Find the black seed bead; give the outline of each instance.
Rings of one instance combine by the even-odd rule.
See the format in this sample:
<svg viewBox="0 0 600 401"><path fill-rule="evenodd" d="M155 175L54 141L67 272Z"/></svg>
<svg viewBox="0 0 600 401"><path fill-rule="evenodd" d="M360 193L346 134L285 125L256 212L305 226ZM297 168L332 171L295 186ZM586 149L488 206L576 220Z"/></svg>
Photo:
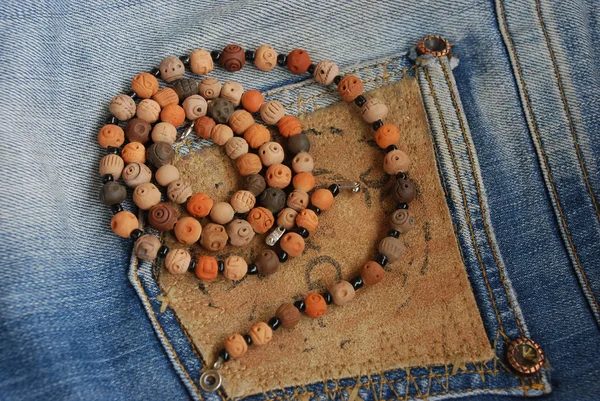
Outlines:
<svg viewBox="0 0 600 401"><path fill-rule="evenodd" d="M303 300L299 300L299 301L294 302L294 306L301 312L304 312L306 308L306 305L304 301Z"/></svg>
<svg viewBox="0 0 600 401"><path fill-rule="evenodd" d="M126 94L134 100L138 97L136 92L132 91L130 91Z"/></svg>
<svg viewBox="0 0 600 401"><path fill-rule="evenodd" d="M301 236L305 239L309 237L309 232L306 228L302 227L297 227L295 231L295 232Z"/></svg>
<svg viewBox="0 0 600 401"><path fill-rule="evenodd" d="M251 336L247 334L244 334L243 336L245 341L248 346L252 346L253 344L253 342Z"/></svg>
<svg viewBox="0 0 600 401"><path fill-rule="evenodd" d="M364 284L363 280L361 276L358 276L350 280L350 282L355 290L357 290L361 288Z"/></svg>
<svg viewBox="0 0 600 401"><path fill-rule="evenodd" d="M110 146L106 148L108 153L111 154L119 154L119 148Z"/></svg>
<svg viewBox="0 0 600 401"><path fill-rule="evenodd" d="M388 231L387 236L397 238L399 238L400 234L397 230L393 230L393 229Z"/></svg>
<svg viewBox="0 0 600 401"><path fill-rule="evenodd" d="M247 61L254 61L255 57L255 51L251 50L246 50L245 53L245 57Z"/></svg>
<svg viewBox="0 0 600 401"><path fill-rule="evenodd" d="M210 52L211 56L214 61L218 61L219 58L221 54L222 53L218 50L214 50Z"/></svg>
<svg viewBox="0 0 600 401"><path fill-rule="evenodd" d="M389 145L386 149L386 153L393 152L391 151L397 150L397 147L394 145Z"/></svg>
<svg viewBox="0 0 600 401"><path fill-rule="evenodd" d="M311 74L315 74L314 73L316 66L315 64L311 64L308 68L308 72Z"/></svg>
<svg viewBox="0 0 600 401"><path fill-rule="evenodd" d="M190 262L188 267L188 271L193 272L195 272L196 264L197 266L197 261L193 256Z"/></svg>
<svg viewBox="0 0 600 401"><path fill-rule="evenodd" d="M359 96L355 98L354 102L358 107L362 107L366 102L367 100L363 95L359 95Z"/></svg>
<svg viewBox="0 0 600 401"><path fill-rule="evenodd" d="M380 120L376 120L372 125L373 130L377 131L377 130L383 126L384 122Z"/></svg>
<svg viewBox="0 0 600 401"><path fill-rule="evenodd" d="M283 263L287 261L288 259L288 253L280 249L276 251L276 253L280 262Z"/></svg>
<svg viewBox="0 0 600 401"><path fill-rule="evenodd" d="M119 204L116 204L111 206L111 210L113 214L113 215L118 213L122 211L123 211L123 207Z"/></svg>
<svg viewBox="0 0 600 401"><path fill-rule="evenodd" d="M258 274L258 268L256 264L254 263L252 263L248 265L247 275L248 274L253 275Z"/></svg>
<svg viewBox="0 0 600 401"><path fill-rule="evenodd" d="M119 124L119 120L115 117L113 116L107 117L106 124L113 124L117 125Z"/></svg>
<svg viewBox="0 0 600 401"><path fill-rule="evenodd" d="M272 328L271 329L275 331L276 330L280 327L281 323L280 319L276 317L272 317L268 322L268 326Z"/></svg>
<svg viewBox="0 0 600 401"><path fill-rule="evenodd" d="M223 273L225 265L223 261L219 260L218 263L218 271L219 273Z"/></svg>
<svg viewBox="0 0 600 401"><path fill-rule="evenodd" d="M132 231L130 235L130 238L135 241L136 240L143 235L143 231L139 229L136 229Z"/></svg>
<svg viewBox="0 0 600 401"><path fill-rule="evenodd" d="M396 175L397 178L400 179L406 180L408 178L406 173L402 172L398 172Z"/></svg>
<svg viewBox="0 0 600 401"><path fill-rule="evenodd" d="M282 66L286 66L287 64L287 56L282 54L279 54L277 57L277 61L278 65Z"/></svg>
<svg viewBox="0 0 600 401"><path fill-rule="evenodd" d="M338 184L333 184L329 186L328 189L333 195L335 197L339 194L340 190L340 188Z"/></svg>
<svg viewBox="0 0 600 401"><path fill-rule="evenodd" d="M224 362L225 362L229 361L230 357L230 354L226 351L228 350L223 349L219 351L219 357L221 357Z"/></svg>
<svg viewBox="0 0 600 401"><path fill-rule="evenodd" d="M400 203L396 204L396 209L408 209L408 204L406 203Z"/></svg>
<svg viewBox="0 0 600 401"><path fill-rule="evenodd" d="M384 255L382 254L378 254L375 260L375 261L383 267L385 267L386 266L388 262L388 258Z"/></svg>
<svg viewBox="0 0 600 401"><path fill-rule="evenodd" d="M158 255L159 258L162 258L166 257L167 253L169 252L169 248L166 246L164 245L159 248Z"/></svg>
<svg viewBox="0 0 600 401"><path fill-rule="evenodd" d="M343 75L337 75L337 76L333 78L335 79L333 81L335 85L338 85L342 79L343 77Z"/></svg>
<svg viewBox="0 0 600 401"><path fill-rule="evenodd" d="M331 294L327 291L322 294L322 295L327 305L330 305L332 302L332 298Z"/></svg>
<svg viewBox="0 0 600 401"><path fill-rule="evenodd" d="M321 213L321 209L316 206L311 204L312 205L309 205L308 209L309 209L315 212L315 214L320 215Z"/></svg>
<svg viewBox="0 0 600 401"><path fill-rule="evenodd" d="M160 69L157 67L155 67L149 72L156 77L159 77L160 75Z"/></svg>
<svg viewBox="0 0 600 401"><path fill-rule="evenodd" d="M114 181L114 178L112 174L106 174L102 176L102 183L104 184L108 182Z"/></svg>
<svg viewBox="0 0 600 401"><path fill-rule="evenodd" d="M180 56L179 58L184 65L187 66L188 66L190 62L190 58L189 55L183 55L185 56Z"/></svg>

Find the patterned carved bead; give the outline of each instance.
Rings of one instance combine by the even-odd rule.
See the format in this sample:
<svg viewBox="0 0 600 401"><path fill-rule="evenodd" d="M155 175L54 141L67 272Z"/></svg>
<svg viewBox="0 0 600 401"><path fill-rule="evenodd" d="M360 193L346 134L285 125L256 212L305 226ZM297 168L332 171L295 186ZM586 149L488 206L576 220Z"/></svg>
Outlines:
<svg viewBox="0 0 600 401"><path fill-rule="evenodd" d="M242 96L244 92L244 89L242 85L236 82L232 81L227 81L223 86L221 92L221 97L228 100L232 103L234 107L238 107L240 105Z"/></svg>
<svg viewBox="0 0 600 401"><path fill-rule="evenodd" d="M223 49L219 58L219 62L227 71L234 72L240 70L245 64L245 54L244 49L237 45L231 44Z"/></svg>
<svg viewBox="0 0 600 401"><path fill-rule="evenodd" d="M171 145L175 142L177 135L177 130L171 123L167 122L161 122L156 124L152 130L152 140L155 142L165 142Z"/></svg>
<svg viewBox="0 0 600 401"><path fill-rule="evenodd" d="M314 74L315 80L319 83L323 85L330 85L333 81L335 77L339 74L339 68L336 64L329 60L321 60L316 66Z"/></svg>
<svg viewBox="0 0 600 401"><path fill-rule="evenodd" d="M338 85L338 92L340 96L344 101L349 102L353 101L357 97L362 94L364 90L364 86L361 80L357 76L349 74L343 77Z"/></svg>
<svg viewBox="0 0 600 401"><path fill-rule="evenodd" d="M375 135L375 139L377 144L381 149L385 149L392 145L396 145L400 139L400 134L399 130L395 125L391 124L385 124L376 131Z"/></svg>
<svg viewBox="0 0 600 401"><path fill-rule="evenodd" d="M286 166L282 164L272 164L267 170L265 174L265 178L267 183L270 187L279 188L285 188L290 184L291 180L291 170Z"/></svg>
<svg viewBox="0 0 600 401"><path fill-rule="evenodd" d="M215 252L222 250L225 246L227 242L228 238L225 228L221 225L210 223L203 227L203 228L200 240L201 246L206 250Z"/></svg>
<svg viewBox="0 0 600 401"><path fill-rule="evenodd" d="M121 156L126 164L137 162L142 163L142 164L146 162L146 150L143 144L136 142L130 142L124 146L121 152Z"/></svg>
<svg viewBox="0 0 600 401"><path fill-rule="evenodd" d="M311 199L311 203L320 209L324 211L329 209L333 205L334 199L333 195L330 190L324 189L318 189L312 194Z"/></svg>
<svg viewBox="0 0 600 401"><path fill-rule="evenodd" d="M269 71L276 67L277 63L277 54L273 47L266 45L262 45L256 49L254 63L256 67L260 70L265 71Z"/></svg>
<svg viewBox="0 0 600 401"><path fill-rule="evenodd" d="M211 53L204 49L196 49L189 54L190 60L189 66L192 72L197 75L206 75L212 71L214 66L212 58L210 54Z"/></svg>
<svg viewBox="0 0 600 401"><path fill-rule="evenodd" d="M393 229L403 234L409 232L413 228L415 224L414 217L411 212L407 209L396 209L392 214L390 218L390 224Z"/></svg>
<svg viewBox="0 0 600 401"><path fill-rule="evenodd" d="M315 184L315 178L313 174L309 172L303 172L296 174L293 178L293 185L295 189L303 190L306 192L310 192L314 188Z"/></svg>
<svg viewBox="0 0 600 401"><path fill-rule="evenodd" d="M415 197L416 191L412 180L406 179L396 178L392 186L392 195L395 201L401 203L410 203Z"/></svg>
<svg viewBox="0 0 600 401"><path fill-rule="evenodd" d="M285 113L285 109L281 103L277 101L269 101L262 104L260 109L260 113L261 117L266 124L271 125L277 124L280 119L284 117Z"/></svg>
<svg viewBox="0 0 600 401"><path fill-rule="evenodd" d="M260 109L260 108L264 101L264 97L260 91L252 89L254 90L249 90L244 93L241 100L243 108L247 111L251 113L257 113Z"/></svg>
<svg viewBox="0 0 600 401"><path fill-rule="evenodd" d="M99 198L102 203L109 206L119 204L125 200L127 196L127 192L125 187L114 181L109 181L104 184L101 189Z"/></svg>
<svg viewBox="0 0 600 401"><path fill-rule="evenodd" d="M309 67L312 62L308 52L302 49L296 49L288 54L287 59L287 67L292 73L297 74L303 74L307 72Z"/></svg>
<svg viewBox="0 0 600 401"><path fill-rule="evenodd" d="M211 129L211 134L210 136L214 143L220 146L225 145L234 135L233 131L228 125L222 124L218 124Z"/></svg>
<svg viewBox="0 0 600 401"><path fill-rule="evenodd" d="M160 117L161 121L165 122L169 122L177 128L183 124L185 120L185 112L183 108L177 104L171 104L164 107L160 113Z"/></svg>
<svg viewBox="0 0 600 401"><path fill-rule="evenodd" d="M295 221L297 226L307 229L311 233L315 231L318 226L319 221L317 216L315 212L309 209L305 209L300 211L296 217Z"/></svg>
<svg viewBox="0 0 600 401"><path fill-rule="evenodd" d="M253 230L251 225L245 220L239 219L235 219L228 224L226 228L227 233L229 237L229 241L232 246L238 247L247 245L254 237L255 234Z"/></svg>
<svg viewBox="0 0 600 401"><path fill-rule="evenodd" d="M192 121L196 120L201 117L205 116L207 112L208 105L205 99L199 95L195 94L188 97L183 101L182 105L188 120Z"/></svg>
<svg viewBox="0 0 600 401"><path fill-rule="evenodd" d="M284 116L277 123L279 131L283 137L287 138L302 133L302 126L298 119L294 116Z"/></svg>
<svg viewBox="0 0 600 401"><path fill-rule="evenodd" d="M251 192L244 190L237 190L233 195L230 200L230 204L237 213L246 213L251 210L254 206L256 202L256 198Z"/></svg>
<svg viewBox="0 0 600 401"><path fill-rule="evenodd" d="M114 97L111 101L109 105L109 112L119 120L123 121L131 119L135 115L136 109L136 105L134 100L130 97L123 94L121 94Z"/></svg>
<svg viewBox="0 0 600 401"><path fill-rule="evenodd" d="M265 166L270 166L274 164L279 164L283 162L285 155L283 148L279 143L275 142L267 142L260 146L258 153L262 163Z"/></svg>
<svg viewBox="0 0 600 401"><path fill-rule="evenodd" d="M132 90L141 98L146 99L151 98L154 94L158 92L159 85L158 81L155 76L147 72L143 72L136 75L133 79L131 85Z"/></svg>
<svg viewBox="0 0 600 401"><path fill-rule="evenodd" d="M251 209L248 215L247 220L250 225L254 231L259 234L264 234L273 226L274 222L274 217L272 213L267 209L263 207L258 207Z"/></svg>
<svg viewBox="0 0 600 401"><path fill-rule="evenodd" d="M197 277L201 280L208 281L215 279L218 275L218 265L217 260L212 256L208 256L207 255L198 257L197 262L195 273Z"/></svg>
<svg viewBox="0 0 600 401"><path fill-rule="evenodd" d="M208 216L213 206L213 201L207 194L203 193L195 193L188 201L186 207L187 211L193 216L199 218Z"/></svg>
<svg viewBox="0 0 600 401"><path fill-rule="evenodd" d="M154 100L163 108L171 104L178 104L179 100L177 93L171 88L164 88L159 90L156 94L152 96L153 101Z"/></svg>
<svg viewBox="0 0 600 401"><path fill-rule="evenodd" d="M267 208L273 213L277 213L285 207L286 197L285 193L281 189L277 188L268 188L260 194L260 201L261 205Z"/></svg>
<svg viewBox="0 0 600 401"><path fill-rule="evenodd" d="M178 96L179 102L183 101L187 98L193 95L198 95L198 83L194 79L188 78L183 78L174 83L173 88Z"/></svg>
<svg viewBox="0 0 600 401"><path fill-rule="evenodd" d="M404 251L404 246L401 240L397 238L391 237L386 237L380 241L378 248L379 253L385 255L390 263L392 263L399 259L402 255Z"/></svg>
<svg viewBox="0 0 600 401"><path fill-rule="evenodd" d="M177 222L177 212L173 206L168 203L159 203L151 208L148 213L148 221L150 226L160 231L168 231L172 229Z"/></svg>
<svg viewBox="0 0 600 401"><path fill-rule="evenodd" d="M139 225L138 221L135 215L128 211L121 211L114 215L111 220L111 228L115 234L123 238L129 238L133 230L138 229Z"/></svg>
<svg viewBox="0 0 600 401"><path fill-rule="evenodd" d="M232 358L239 358L244 355L247 351L248 346L245 340L241 334L235 333L228 337L225 342L225 348Z"/></svg>
<svg viewBox="0 0 600 401"><path fill-rule="evenodd" d="M149 139L152 128L151 124L144 120L140 118L132 118L127 124L125 128L125 135L129 141L134 142L146 143Z"/></svg>
<svg viewBox="0 0 600 401"><path fill-rule="evenodd" d="M124 183L129 187L134 188L142 184L151 182L152 175L151 171L149 167L142 163L137 162L133 162L128 164L123 171L122 175Z"/></svg>
<svg viewBox="0 0 600 401"><path fill-rule="evenodd" d="M146 157L147 161L155 167L159 168L164 165L170 164L174 156L174 152L170 144L166 142L156 142L147 149L146 153Z"/></svg>
<svg viewBox="0 0 600 401"><path fill-rule="evenodd" d="M248 269L247 264L243 258L237 255L233 255L225 259L225 264L223 274L224 277L230 280L235 281L241 280L246 274Z"/></svg>
<svg viewBox="0 0 600 401"><path fill-rule="evenodd" d="M313 318L317 318L325 314L327 309L327 305L324 298L320 295L315 293L309 293L306 297L304 301L306 306L305 312L308 316Z"/></svg>
<svg viewBox="0 0 600 401"><path fill-rule="evenodd" d="M171 83L176 81L182 78L185 72L185 68L183 63L178 57L174 56L169 56L162 60L158 67L160 71L162 80L167 83Z"/></svg>
<svg viewBox="0 0 600 401"><path fill-rule="evenodd" d="M213 206L210 212L210 217L213 222L219 224L224 225L228 223L233 219L235 212L233 208L229 203L225 202L216 202Z"/></svg>
<svg viewBox="0 0 600 401"><path fill-rule="evenodd" d="M239 137L233 137L228 140L225 145L225 149L226 153L232 160L236 160L243 155L247 154L249 149L248 144L243 138Z"/></svg>
<svg viewBox="0 0 600 401"><path fill-rule="evenodd" d="M293 229L298 212L291 208L285 208L279 212L277 221L277 225L284 227L287 231Z"/></svg>
<svg viewBox="0 0 600 401"><path fill-rule="evenodd" d="M165 259L165 265L168 271L172 274L176 274L178 275L185 274L191 261L191 255L187 250L180 248L169 250Z"/></svg>
<svg viewBox="0 0 600 401"><path fill-rule="evenodd" d="M383 164L385 172L390 175L395 175L400 172L404 172L408 171L410 164L410 159L407 154L400 150L396 149L389 152L385 155Z"/></svg>
<svg viewBox="0 0 600 401"><path fill-rule="evenodd" d="M217 79L213 78L205 78L200 82L199 87L199 94L207 100L215 99L219 97L221 92L222 85Z"/></svg>
<svg viewBox="0 0 600 401"><path fill-rule="evenodd" d="M254 324L251 328L249 333L252 340L253 344L258 345L264 345L271 341L272 337L272 329L264 322L259 322Z"/></svg>
<svg viewBox="0 0 600 401"><path fill-rule="evenodd" d="M155 178L158 184L165 187L169 185L172 182L180 178L180 174L177 168L174 165L169 164L161 166L155 173Z"/></svg>
<svg viewBox="0 0 600 401"><path fill-rule="evenodd" d="M372 98L367 100L361 108L360 113L364 121L370 124L374 123L375 121L382 120L386 118L389 111L387 105L380 100L376 98Z"/></svg>
<svg viewBox="0 0 600 401"><path fill-rule="evenodd" d="M133 251L137 258L141 260L148 261L152 261L157 258L158 251L161 246L161 242L156 236L152 235L143 235L135 241Z"/></svg>
<svg viewBox="0 0 600 401"><path fill-rule="evenodd" d="M212 130L215 127L216 123L212 118L207 116L203 116L196 120L194 127L194 129L198 137L205 139L210 138Z"/></svg>
<svg viewBox="0 0 600 401"><path fill-rule="evenodd" d="M360 269L359 273L363 280L367 285L374 285L380 282L383 278L384 274L384 270L381 265L373 261L369 261L363 265Z"/></svg>
<svg viewBox="0 0 600 401"><path fill-rule="evenodd" d="M352 284L347 281L343 280L331 285L328 289L328 291L331 295L333 303L339 306L343 306L350 301L355 297L355 290Z"/></svg>
<svg viewBox="0 0 600 401"><path fill-rule="evenodd" d="M151 124L155 123L159 119L161 108L159 104L155 101L151 99L142 99L137 106L136 113L137 118L139 118Z"/></svg>
<svg viewBox="0 0 600 401"><path fill-rule="evenodd" d="M246 129L244 134L244 138L248 143L251 148L255 149L260 147L264 144L270 140L270 133L268 129L264 126L260 124L253 124Z"/></svg>
<svg viewBox="0 0 600 401"><path fill-rule="evenodd" d="M277 310L275 315L281 322L283 328L292 328L296 326L300 322L301 314L299 310L291 303L283 303Z"/></svg>
<svg viewBox="0 0 600 401"><path fill-rule="evenodd" d="M234 108L232 103L226 99L222 98L218 98L209 103L208 110L208 115L214 119L217 123L226 124L230 116L233 112Z"/></svg>
<svg viewBox="0 0 600 401"><path fill-rule="evenodd" d="M146 183L136 186L133 192L133 201L140 209L145 210L149 210L151 207L160 203L161 193L155 185L151 183Z"/></svg>
<svg viewBox="0 0 600 401"><path fill-rule="evenodd" d="M105 124L100 130L98 134L98 142L104 149L110 146L115 147L120 147L124 142L124 132L122 128L117 125L113 124Z"/></svg>
<svg viewBox="0 0 600 401"><path fill-rule="evenodd" d="M246 153L237 158L236 163L239 172L243 177L247 176L251 174L256 174L260 172L262 168L261 160L258 155L251 153Z"/></svg>
<svg viewBox="0 0 600 401"><path fill-rule="evenodd" d="M187 216L180 219L175 223L174 229L174 233L179 242L183 244L189 245L193 244L199 240L202 232L202 227L199 221L192 217Z"/></svg>
<svg viewBox="0 0 600 401"><path fill-rule="evenodd" d="M244 110L235 110L229 118L228 123L234 132L239 135L243 134L246 130L254 124L254 119L252 115L248 111Z"/></svg>
<svg viewBox="0 0 600 401"><path fill-rule="evenodd" d="M307 208L309 203L309 195L305 191L299 190L293 190L288 196L287 202L287 206L299 212L300 211Z"/></svg>
<svg viewBox="0 0 600 401"><path fill-rule="evenodd" d="M312 172L314 168L314 162L312 156L306 152L302 152L297 154L294 158L292 162L292 167L295 173L307 172Z"/></svg>
<svg viewBox="0 0 600 401"><path fill-rule="evenodd" d="M192 189L190 183L182 179L179 179L172 182L168 185L167 191L167 195L170 200L178 204L184 204L192 194Z"/></svg>
<svg viewBox="0 0 600 401"><path fill-rule="evenodd" d="M252 174L245 177L245 186L248 191L252 193L255 197L261 194L266 188L266 183L263 177L259 174Z"/></svg>
<svg viewBox="0 0 600 401"><path fill-rule="evenodd" d="M118 155L114 154L108 154L101 159L99 165L99 173L101 177L107 174L111 174L113 176L114 180L118 180L121 176L122 172L124 168L124 162L122 158Z"/></svg>
<svg viewBox="0 0 600 401"><path fill-rule="evenodd" d="M296 233L290 232L287 233L281 238L280 243L281 249L288 253L289 257L295 257L301 255L304 250L305 246L305 242L303 237Z"/></svg>
<svg viewBox="0 0 600 401"><path fill-rule="evenodd" d="M280 263L277 255L272 249L267 249L260 252L255 261L256 266L257 265L259 273L263 275L269 275L274 273L279 267Z"/></svg>

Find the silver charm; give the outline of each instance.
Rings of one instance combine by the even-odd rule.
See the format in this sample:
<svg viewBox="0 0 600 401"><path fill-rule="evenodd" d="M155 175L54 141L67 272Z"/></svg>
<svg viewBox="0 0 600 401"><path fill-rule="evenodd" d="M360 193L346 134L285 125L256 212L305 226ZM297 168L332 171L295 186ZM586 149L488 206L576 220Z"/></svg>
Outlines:
<svg viewBox="0 0 600 401"><path fill-rule="evenodd" d="M222 367L222 359L220 356L219 359L213 364L213 368L203 372L199 380L199 383L202 389L205 391L213 392L220 388L222 384L222 377L219 371Z"/></svg>
<svg viewBox="0 0 600 401"><path fill-rule="evenodd" d="M277 226L276 228L272 230L270 234L266 237L265 241L268 246L274 246L283 235L285 232L285 228L281 226Z"/></svg>
<svg viewBox="0 0 600 401"><path fill-rule="evenodd" d="M195 123L195 121L192 121L179 136L177 140L180 141L184 141L191 133L194 127Z"/></svg>
<svg viewBox="0 0 600 401"><path fill-rule="evenodd" d="M360 184L361 183L357 182L346 181L339 184L338 183L340 190L350 190L354 193L358 193L360 190Z"/></svg>

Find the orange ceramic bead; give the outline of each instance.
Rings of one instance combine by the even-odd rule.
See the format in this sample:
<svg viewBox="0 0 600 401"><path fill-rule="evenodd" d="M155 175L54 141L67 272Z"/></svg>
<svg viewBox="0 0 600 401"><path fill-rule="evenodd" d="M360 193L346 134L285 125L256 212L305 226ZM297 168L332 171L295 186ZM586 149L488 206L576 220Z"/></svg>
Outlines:
<svg viewBox="0 0 600 401"><path fill-rule="evenodd" d="M229 125L235 134L240 135L242 134L249 128L254 124L254 119L252 115L248 111L244 110L235 110L230 116L228 120Z"/></svg>
<svg viewBox="0 0 600 401"><path fill-rule="evenodd" d="M202 227L199 221L192 217L187 216L182 218L177 221L174 227L174 231L175 235L179 242L187 245L191 245L199 240L202 231Z"/></svg>
<svg viewBox="0 0 600 401"><path fill-rule="evenodd" d="M309 316L313 318L317 318L325 314L327 309L327 305L325 299L321 295L314 293L309 293L306 297L304 301L306 306L305 313Z"/></svg>
<svg viewBox="0 0 600 401"><path fill-rule="evenodd" d="M244 109L251 113L256 113L260 110L260 106L264 103L264 97L260 91L252 89L254 90L249 90L244 93L241 100Z"/></svg>
<svg viewBox="0 0 600 401"><path fill-rule="evenodd" d="M198 218L205 217L209 214L211 209L213 205L213 201L207 194L203 193L196 193L189 199L186 207L188 212L193 216Z"/></svg>
<svg viewBox="0 0 600 401"><path fill-rule="evenodd" d="M233 358L238 358L242 356L247 352L248 346L243 336L238 333L236 333L229 336L225 341L224 345L225 349L229 354Z"/></svg>
<svg viewBox="0 0 600 401"><path fill-rule="evenodd" d="M384 270L381 265L374 261L369 261L360 268L359 273L365 284L369 285L373 285L379 283L383 278L384 274Z"/></svg>
<svg viewBox="0 0 600 401"><path fill-rule="evenodd" d="M132 231L138 229L139 225L138 220L134 214L128 211L121 211L114 215L111 220L111 227L114 233L119 236L123 238L129 238Z"/></svg>
<svg viewBox="0 0 600 401"><path fill-rule="evenodd" d="M312 194L311 199L311 203L316 206L320 209L324 211L329 209L333 204L334 199L333 195L330 190L324 189L318 189Z"/></svg>
<svg viewBox="0 0 600 401"><path fill-rule="evenodd" d="M272 164L267 170L265 174L265 179L267 183L270 187L279 188L283 189L288 186L291 181L292 175L290 168L282 164Z"/></svg>
<svg viewBox="0 0 600 401"><path fill-rule="evenodd" d="M138 74L133 78L131 86L132 90L141 98L146 99L150 98L158 92L159 84L157 78L153 75L147 72L143 72Z"/></svg>
<svg viewBox="0 0 600 401"><path fill-rule="evenodd" d="M247 217L248 222L256 233L263 234L267 232L274 224L274 217L270 210L263 207L257 207L252 209L249 213Z"/></svg>
<svg viewBox="0 0 600 401"><path fill-rule="evenodd" d="M284 235L280 241L281 249L288 253L289 257L295 257L301 255L304 250L305 246L305 242L303 237L297 233L289 232Z"/></svg>
<svg viewBox="0 0 600 401"><path fill-rule="evenodd" d="M293 185L295 189L299 189L308 192L314 188L315 184L315 178L313 174L309 172L302 172L295 175L293 179Z"/></svg>
<svg viewBox="0 0 600 401"><path fill-rule="evenodd" d="M195 271L196 276L201 280L209 281L215 279L218 274L218 264L216 259L212 256L201 256L197 258L197 263Z"/></svg>
<svg viewBox="0 0 600 401"><path fill-rule="evenodd" d="M207 116L203 116L195 121L194 129L198 137L205 139L210 138L212 129L216 126L216 122L212 118Z"/></svg>
<svg viewBox="0 0 600 401"><path fill-rule="evenodd" d="M309 67L312 62L308 52L302 49L296 49L288 54L287 59L287 66L290 71L295 74L303 74L307 72Z"/></svg>
<svg viewBox="0 0 600 401"><path fill-rule="evenodd" d="M395 125L387 123L389 124L385 124L378 129L375 134L375 139L377 144L380 148L385 149L391 145L396 145L400 138L400 133L398 128Z"/></svg>
<svg viewBox="0 0 600 401"><path fill-rule="evenodd" d="M124 132L122 128L115 124L105 124L100 130L98 134L98 142L104 149L110 146L115 147L120 147L124 142Z"/></svg>
<svg viewBox="0 0 600 401"><path fill-rule="evenodd" d="M177 128L181 126L184 122L186 117L185 111L182 107L177 104L169 104L161 110L160 115L161 121L170 123Z"/></svg>
<svg viewBox="0 0 600 401"><path fill-rule="evenodd" d="M277 124L280 134L286 138L291 136L296 135L302 132L302 126L298 119L294 116L285 116L279 120Z"/></svg>
<svg viewBox="0 0 600 401"><path fill-rule="evenodd" d="M362 94L364 90L364 86L361 80L357 76L349 74L343 77L338 85L338 92L340 96L344 101L348 102L353 101L357 97Z"/></svg>
<svg viewBox="0 0 600 401"><path fill-rule="evenodd" d="M250 147L255 149L260 147L265 143L269 141L271 136L269 130L264 126L260 124L252 124L244 133L244 138L248 143Z"/></svg>
<svg viewBox="0 0 600 401"><path fill-rule="evenodd" d="M255 154L251 153L246 153L237 158L236 164L239 172L242 176L247 176L251 174L255 174L260 172L262 168L262 164L259 156Z"/></svg>
<svg viewBox="0 0 600 401"><path fill-rule="evenodd" d="M179 104L179 97L175 90L171 88L163 88L152 96L153 101L154 100L163 108L171 104Z"/></svg>
<svg viewBox="0 0 600 401"><path fill-rule="evenodd" d="M318 217L315 212L309 209L305 209L300 211L296 217L296 224L298 227L302 227L306 229L312 233L318 226Z"/></svg>
<svg viewBox="0 0 600 401"><path fill-rule="evenodd" d="M126 164L137 162L144 164L146 160L146 150L143 144L136 142L130 142L124 146L121 152L121 156Z"/></svg>

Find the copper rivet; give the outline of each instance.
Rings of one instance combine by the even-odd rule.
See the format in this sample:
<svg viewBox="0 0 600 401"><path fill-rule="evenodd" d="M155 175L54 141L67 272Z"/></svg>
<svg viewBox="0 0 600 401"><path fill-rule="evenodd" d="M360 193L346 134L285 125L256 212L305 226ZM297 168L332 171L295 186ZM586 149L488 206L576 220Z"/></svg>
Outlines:
<svg viewBox="0 0 600 401"><path fill-rule="evenodd" d="M507 354L507 358L509 363L513 369L522 374L529 375L537 373L542 367L545 361L545 357L541 348L535 341L527 338L520 338L513 341L508 345Z"/></svg>
<svg viewBox="0 0 600 401"><path fill-rule="evenodd" d="M428 55L436 57L449 55L451 46L448 40L441 36L437 35L427 35L419 41L416 48L419 55Z"/></svg>

